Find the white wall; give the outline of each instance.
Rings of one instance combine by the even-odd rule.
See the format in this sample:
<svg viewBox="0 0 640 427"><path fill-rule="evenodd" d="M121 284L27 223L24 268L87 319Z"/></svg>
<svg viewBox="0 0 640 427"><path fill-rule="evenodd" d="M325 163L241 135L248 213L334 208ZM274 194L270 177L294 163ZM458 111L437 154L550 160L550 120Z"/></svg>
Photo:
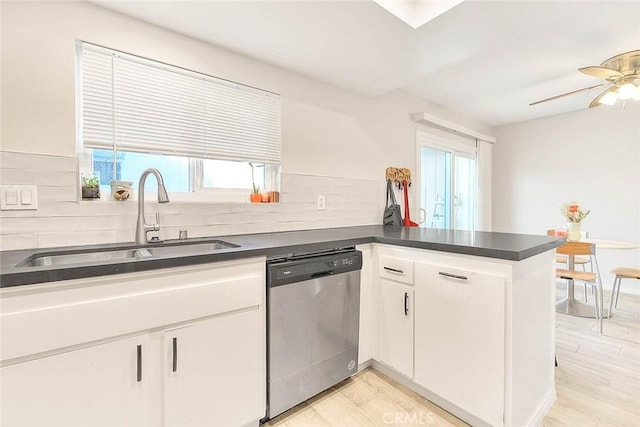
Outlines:
<svg viewBox="0 0 640 427"><path fill-rule="evenodd" d="M567 225L558 208L564 202L576 201L592 212L582 223L582 229L595 239L620 240L640 244L640 107L632 104L626 108L619 106L611 108L601 107L500 127L495 130L497 142L494 146L493 159L493 231L540 234L559 225ZM597 252L603 274L618 266L640 266L640 250L601 250ZM637 281L626 281L623 290L640 290ZM607 276L606 284L610 286L612 277Z"/></svg>
<svg viewBox="0 0 640 427"><path fill-rule="evenodd" d="M27 184L38 182L46 209L36 212L0 213L0 218L9 220L0 223L2 249L14 249L31 245L62 245L85 240L80 238L69 241L64 239L66 228L72 221L39 221L47 233L57 233L59 239L39 238L33 234L34 221L16 222L16 218L50 218L60 211L83 218L93 215L95 208L85 201L72 208L75 188L64 189L39 175L50 168L40 162L50 162L53 170L67 178L74 175L73 164L65 161L76 157L75 98L75 41L79 39L282 94L282 172L290 178L283 182L282 193L290 193L289 202L295 203L304 189L298 187L308 181L304 175L324 177L308 189L304 218L296 223L297 229L333 226L379 223L384 199L384 171L387 166L415 168L415 130L423 126L410 121L411 113L425 111L489 134L490 127L451 113L406 93L397 91L375 99L367 99L285 70L113 12L88 2L45 2L2 2L1 15L2 65L0 151L13 158L11 153L24 153L26 157L17 157L23 163L36 155L38 165L23 175L2 161L2 182L6 184ZM368 189L367 197L377 202L373 205L365 203L371 213L352 218L352 214L337 214L329 221L319 221L311 214L313 201L318 193L332 194L330 177L347 178L348 185ZM293 228L292 224L276 226L261 222L263 216L251 214L255 208L248 205L237 209L248 215L235 215L236 230L267 231ZM118 228L113 212L84 232ZM284 196L282 206L274 209L281 213L297 212ZM100 241L119 241L125 237L113 238L117 233L108 233ZM345 213L356 207L352 206L336 211ZM66 165L63 171L56 170L58 164ZM368 181L376 182L372 189Z"/></svg>
<svg viewBox="0 0 640 427"><path fill-rule="evenodd" d="M75 40L79 39L283 94L283 147L282 164L284 172L343 176L376 179L385 173L379 169L393 163L402 166L413 162L413 132L417 126L409 120L409 112L427 110L462 123L470 121L404 94L391 94L381 99L366 99L284 70L116 13L91 4L76 2L4 2L2 11L2 150L68 156L75 156ZM486 126L473 122L476 128L486 131Z"/></svg>

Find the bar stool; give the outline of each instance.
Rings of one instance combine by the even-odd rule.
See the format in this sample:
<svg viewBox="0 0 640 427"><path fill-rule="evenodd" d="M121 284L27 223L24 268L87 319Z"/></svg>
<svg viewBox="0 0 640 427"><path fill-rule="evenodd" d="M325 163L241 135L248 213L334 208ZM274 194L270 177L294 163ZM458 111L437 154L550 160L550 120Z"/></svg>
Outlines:
<svg viewBox="0 0 640 427"><path fill-rule="evenodd" d="M617 308L618 298L620 289L620 285L623 278L640 279L640 269L634 268L621 267L615 269L610 272L616 276L614 280L610 299L609 312L608 317L610 317L614 308Z"/></svg>
<svg viewBox="0 0 640 427"><path fill-rule="evenodd" d="M593 272L593 268L591 264L590 258L586 257L574 256L574 265L577 266L579 265L583 271L587 272L586 266L589 265L589 271ZM564 255L560 255L556 254L555 262L558 264L562 264L568 268L568 256ZM584 301L587 302L588 300L587 286L588 285L584 284ZM548 236L555 236L555 229L550 229L546 231ZM592 286L592 294L594 288Z"/></svg>
<svg viewBox="0 0 640 427"><path fill-rule="evenodd" d="M556 248L556 253L568 256L588 256L595 268L596 272L590 272L562 269L556 269L556 277L558 278L582 282L585 284L596 288L595 297L595 315L599 322L599 331L602 335L603 321L603 289L597 259L595 255L596 244L581 242L568 242L563 245Z"/></svg>

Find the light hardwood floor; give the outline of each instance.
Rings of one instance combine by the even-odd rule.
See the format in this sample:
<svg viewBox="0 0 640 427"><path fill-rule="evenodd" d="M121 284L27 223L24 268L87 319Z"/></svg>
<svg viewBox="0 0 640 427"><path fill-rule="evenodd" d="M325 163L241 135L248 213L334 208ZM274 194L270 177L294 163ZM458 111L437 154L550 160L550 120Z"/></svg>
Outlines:
<svg viewBox="0 0 640 427"><path fill-rule="evenodd" d="M556 370L556 382L557 400L544 421L544 427L567 426L609 426L640 427L640 296L620 294L618 308L610 319L604 319L603 336L598 334L596 320L557 314L556 347L559 366ZM576 285L576 297L580 298L579 292L582 288ZM608 303L608 294L604 299Z"/></svg>
<svg viewBox="0 0 640 427"><path fill-rule="evenodd" d="M466 426L466 424L407 388L373 369L370 368L286 412L264 425L276 427L305 427L310 426L339 427L418 425L425 426Z"/></svg>
<svg viewBox="0 0 640 427"><path fill-rule="evenodd" d="M605 320L603 337L598 334L595 320L557 314L556 347L559 366L556 370L556 387L558 398L542 424L546 427L565 426L609 426L640 427L640 296L625 295L621 294L618 309L612 318ZM372 369L367 369L356 376L339 384L316 397L295 407L265 425L273 427L285 427L330 426L334 427L369 426L465 426L466 424L395 381ZM581 298L580 291L576 286L576 297Z"/></svg>

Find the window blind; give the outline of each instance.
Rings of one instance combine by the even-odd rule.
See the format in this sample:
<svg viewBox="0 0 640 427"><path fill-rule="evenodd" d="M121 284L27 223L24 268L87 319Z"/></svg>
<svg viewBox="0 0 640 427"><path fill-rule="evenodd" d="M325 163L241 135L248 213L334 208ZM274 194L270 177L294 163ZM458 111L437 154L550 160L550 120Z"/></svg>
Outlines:
<svg viewBox="0 0 640 427"><path fill-rule="evenodd" d="M78 45L81 92L81 134L83 146L89 148L155 153L201 158L272 163L280 163L281 116L280 95L112 50L82 42Z"/></svg>

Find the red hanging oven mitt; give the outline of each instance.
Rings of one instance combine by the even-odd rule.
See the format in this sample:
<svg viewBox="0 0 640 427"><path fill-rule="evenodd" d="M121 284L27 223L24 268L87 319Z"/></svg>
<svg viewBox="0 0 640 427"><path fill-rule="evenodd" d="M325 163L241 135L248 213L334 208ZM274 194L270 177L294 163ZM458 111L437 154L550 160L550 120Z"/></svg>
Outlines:
<svg viewBox="0 0 640 427"><path fill-rule="evenodd" d="M404 211L405 213L403 226L416 227L420 226L419 225L411 220L410 217L409 209L408 192L408 184L406 180L403 180L404 196Z"/></svg>

